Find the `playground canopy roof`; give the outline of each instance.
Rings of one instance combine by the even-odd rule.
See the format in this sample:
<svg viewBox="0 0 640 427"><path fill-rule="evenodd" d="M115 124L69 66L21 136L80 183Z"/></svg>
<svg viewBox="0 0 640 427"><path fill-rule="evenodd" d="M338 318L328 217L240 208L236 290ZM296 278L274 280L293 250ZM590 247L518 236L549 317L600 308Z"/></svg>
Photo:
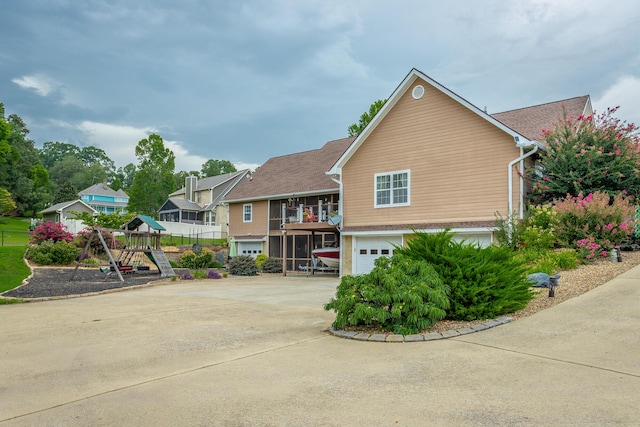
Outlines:
<svg viewBox="0 0 640 427"><path fill-rule="evenodd" d="M142 215L138 215L127 223L122 226L122 229L131 230L136 230L143 224L148 225L149 229L152 229L156 231L166 231L166 229L152 218L148 216Z"/></svg>

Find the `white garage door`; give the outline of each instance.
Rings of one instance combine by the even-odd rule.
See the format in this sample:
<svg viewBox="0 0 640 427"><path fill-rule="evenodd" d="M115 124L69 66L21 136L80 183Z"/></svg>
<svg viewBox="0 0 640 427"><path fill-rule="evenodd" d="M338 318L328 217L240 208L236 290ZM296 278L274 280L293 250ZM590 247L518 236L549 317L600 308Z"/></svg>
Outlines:
<svg viewBox="0 0 640 427"><path fill-rule="evenodd" d="M248 255L254 258L259 254L262 253L262 242L238 242L238 255Z"/></svg>
<svg viewBox="0 0 640 427"><path fill-rule="evenodd" d="M464 240L468 243L478 243L482 247L486 247L492 245L492 236L490 232L486 233L458 233L454 236L454 240L458 242Z"/></svg>
<svg viewBox="0 0 640 427"><path fill-rule="evenodd" d="M402 236L385 236L383 237L356 237L355 240L354 269L353 267L354 274L364 274L370 272L374 267L374 260L381 256L389 256L393 255L394 245L401 245L402 241Z"/></svg>

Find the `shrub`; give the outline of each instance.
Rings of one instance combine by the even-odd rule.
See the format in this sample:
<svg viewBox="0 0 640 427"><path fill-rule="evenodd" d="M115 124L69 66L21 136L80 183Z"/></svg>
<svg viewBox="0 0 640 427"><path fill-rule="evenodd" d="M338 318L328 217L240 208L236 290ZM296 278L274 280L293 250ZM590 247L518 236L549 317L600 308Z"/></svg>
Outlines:
<svg viewBox="0 0 640 427"><path fill-rule="evenodd" d="M255 261L251 256L246 255L243 255L232 258L229 264L229 269L230 273L234 275L245 276L250 276L257 275L258 271L257 265Z"/></svg>
<svg viewBox="0 0 640 427"><path fill-rule="evenodd" d="M581 194L575 197L569 195L563 200L556 202L554 206L557 216L556 236L562 247L576 248L586 261L591 261L601 256L606 257L609 250L614 246L621 245L634 231L633 217L636 209L631 202L631 198L626 197L622 194L618 194L612 197L604 193L596 192L585 196Z"/></svg>
<svg viewBox="0 0 640 427"><path fill-rule="evenodd" d="M263 269L262 268L263 263L268 259L267 255L263 253L261 253L256 256L255 260L259 270Z"/></svg>
<svg viewBox="0 0 640 427"><path fill-rule="evenodd" d="M214 268L216 269L223 268L223 266L219 261L215 261L215 260L211 262L206 266L209 268Z"/></svg>
<svg viewBox="0 0 640 427"><path fill-rule="evenodd" d="M59 241L70 242L73 240L73 236L62 223L54 223L50 221L45 223L41 221L33 230L28 233L31 235L30 244L39 244L49 240L55 242Z"/></svg>
<svg viewBox="0 0 640 427"><path fill-rule="evenodd" d="M447 295L449 289L440 278L431 265L422 260L413 260L401 255L395 254L391 259L383 257L377 259L373 270L368 274L356 276L344 276L337 289L336 297L324 306L325 310L333 310L337 315L332 327L340 329L346 326L372 326L404 335L417 333L430 327L437 321L445 317L449 302Z"/></svg>
<svg viewBox="0 0 640 427"><path fill-rule="evenodd" d="M221 279L222 277L218 271L213 269L207 271L207 278L212 279Z"/></svg>
<svg viewBox="0 0 640 427"><path fill-rule="evenodd" d="M192 280L195 278L189 273L185 273L181 275L180 274L180 279L183 280Z"/></svg>
<svg viewBox="0 0 640 427"><path fill-rule="evenodd" d="M495 224L496 228L494 235L499 246L509 248L512 250L517 250L521 243L521 237L524 230L524 222L518 218L515 213L510 213L507 218L503 218L500 213L496 212L495 214L496 218Z"/></svg>
<svg viewBox="0 0 640 427"><path fill-rule="evenodd" d="M51 240L47 240L38 245L28 245L27 249L25 253L25 257L30 260L39 265L52 265L50 264L63 265L68 264L76 260L79 254L79 249L74 245L65 241L60 241L54 242Z"/></svg>
<svg viewBox="0 0 640 427"><path fill-rule="evenodd" d="M262 272L267 273L282 273L282 260L277 258L269 257L263 263L261 268Z"/></svg>
<svg viewBox="0 0 640 427"><path fill-rule="evenodd" d="M194 279L203 279L207 278L207 273L204 271L200 270L196 270L192 272L192 275Z"/></svg>
<svg viewBox="0 0 640 427"><path fill-rule="evenodd" d="M533 296L529 283L526 279L526 264L515 256L510 248L493 246L482 248L477 245L453 240L454 233L446 230L436 233L415 232L414 237L408 240L406 247L398 247L394 252L415 260L422 260L432 264L438 274L451 289L450 298L451 305L446 318L465 321L492 318L524 308Z"/></svg>
<svg viewBox="0 0 640 427"><path fill-rule="evenodd" d="M182 268L197 269L206 268L212 261L213 256L211 251L205 248L203 248L198 255L194 251L190 250L185 251L180 257L180 265Z"/></svg>

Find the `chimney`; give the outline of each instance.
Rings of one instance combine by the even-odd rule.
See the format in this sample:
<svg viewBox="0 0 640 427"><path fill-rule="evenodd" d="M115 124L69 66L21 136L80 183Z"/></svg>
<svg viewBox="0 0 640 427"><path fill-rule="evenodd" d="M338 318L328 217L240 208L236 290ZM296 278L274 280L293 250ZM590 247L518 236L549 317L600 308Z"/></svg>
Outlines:
<svg viewBox="0 0 640 427"><path fill-rule="evenodd" d="M186 200L193 202L194 200L194 194L197 187L197 177L193 175L190 175L186 177L185 188L185 196Z"/></svg>

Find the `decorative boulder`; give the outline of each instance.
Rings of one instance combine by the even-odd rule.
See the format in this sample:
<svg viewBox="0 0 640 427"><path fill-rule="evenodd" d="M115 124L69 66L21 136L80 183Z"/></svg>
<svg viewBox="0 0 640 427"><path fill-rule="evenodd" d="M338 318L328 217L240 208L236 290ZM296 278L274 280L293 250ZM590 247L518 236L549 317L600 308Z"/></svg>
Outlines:
<svg viewBox="0 0 640 427"><path fill-rule="evenodd" d="M548 274L540 272L541 273L534 273L527 276L527 279L531 282L533 287L544 288L550 288L553 286L559 286L558 280L561 276L559 273L553 276L549 276Z"/></svg>

